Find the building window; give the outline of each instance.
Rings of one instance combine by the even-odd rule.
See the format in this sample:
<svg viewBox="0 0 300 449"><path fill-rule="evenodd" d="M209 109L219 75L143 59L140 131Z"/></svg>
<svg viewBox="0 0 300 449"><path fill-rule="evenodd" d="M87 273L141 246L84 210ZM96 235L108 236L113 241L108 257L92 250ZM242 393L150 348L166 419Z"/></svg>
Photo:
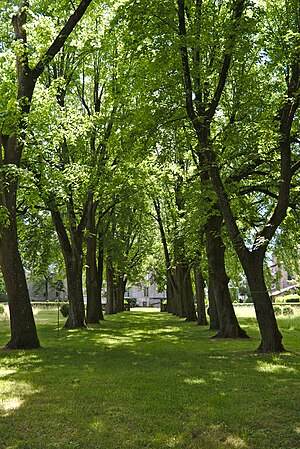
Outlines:
<svg viewBox="0 0 300 449"><path fill-rule="evenodd" d="M147 288L144 288L144 297L149 297L149 287L145 287Z"/></svg>

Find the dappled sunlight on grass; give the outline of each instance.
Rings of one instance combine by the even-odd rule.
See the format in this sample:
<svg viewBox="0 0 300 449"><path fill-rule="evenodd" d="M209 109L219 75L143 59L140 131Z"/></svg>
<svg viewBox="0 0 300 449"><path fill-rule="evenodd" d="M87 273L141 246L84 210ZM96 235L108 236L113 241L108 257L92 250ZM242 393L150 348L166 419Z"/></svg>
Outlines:
<svg viewBox="0 0 300 449"><path fill-rule="evenodd" d="M0 379L10 375L16 373L16 369L10 369L3 367L1 368L0 369Z"/></svg>
<svg viewBox="0 0 300 449"><path fill-rule="evenodd" d="M294 367L290 367L283 365L265 362L263 361L258 361L257 364L257 371L268 373L272 373L277 372L281 373L282 372L296 373L297 372Z"/></svg>
<svg viewBox="0 0 300 449"><path fill-rule="evenodd" d="M295 448L299 437L297 377L299 362L296 354L291 352L278 355L254 353L260 340L210 340L214 332L170 315L147 311L108 316L100 325L93 325L85 329L56 331L54 316L46 325L42 318L47 316L41 312L38 329L43 349L35 351L1 351L0 383L2 397L0 427L0 448L27 449L144 449L280 449ZM289 332L287 344L297 351L297 336ZM257 326L246 319L252 335L257 335ZM276 419L280 409L280 420ZM0 330L1 339L5 334Z"/></svg>
<svg viewBox="0 0 300 449"><path fill-rule="evenodd" d="M17 397L12 397L12 398L4 400L1 400L0 405L0 414L2 414L6 417L9 413L10 412L14 411L20 407L25 401Z"/></svg>
<svg viewBox="0 0 300 449"><path fill-rule="evenodd" d="M185 380L184 378L184 382L190 385L198 385L205 384L206 382L206 380L202 378L186 378Z"/></svg>
<svg viewBox="0 0 300 449"><path fill-rule="evenodd" d="M229 435L224 442L225 445L234 448L247 448L248 446L245 442L244 440L237 436L231 435Z"/></svg>
<svg viewBox="0 0 300 449"><path fill-rule="evenodd" d="M167 340L171 342L177 342L181 337L176 333L181 333L182 329L179 327L174 327L158 328L153 330L149 329L145 330L137 329L132 329L127 327L116 331L109 329L100 329L99 333L93 335L93 339L102 346L103 345L110 347L123 345L130 346L134 346L139 343L153 342L153 340L158 339L162 341Z"/></svg>
<svg viewBox="0 0 300 449"><path fill-rule="evenodd" d="M17 380L1 380L0 385L0 415L6 416L10 413L14 411L23 405L28 397L38 391L29 383Z"/></svg>

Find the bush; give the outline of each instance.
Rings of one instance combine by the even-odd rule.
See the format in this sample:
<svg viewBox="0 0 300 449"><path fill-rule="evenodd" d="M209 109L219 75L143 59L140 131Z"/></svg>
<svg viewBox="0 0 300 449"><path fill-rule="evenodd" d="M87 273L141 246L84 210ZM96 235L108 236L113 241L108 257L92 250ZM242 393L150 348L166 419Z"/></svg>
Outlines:
<svg viewBox="0 0 300 449"><path fill-rule="evenodd" d="M279 306L275 306L273 307L275 315L276 316L278 316L282 314L282 308Z"/></svg>
<svg viewBox="0 0 300 449"><path fill-rule="evenodd" d="M4 313L4 309L3 305L0 304L0 315L3 315Z"/></svg>
<svg viewBox="0 0 300 449"><path fill-rule="evenodd" d="M69 304L62 304L60 307L60 311L63 316L64 317L68 317L69 315Z"/></svg>
<svg viewBox="0 0 300 449"><path fill-rule="evenodd" d="M287 316L295 314L294 313L294 312L293 308L289 306L285 306L283 309L283 315Z"/></svg>
<svg viewBox="0 0 300 449"><path fill-rule="evenodd" d="M289 297L286 297L286 303L295 303L299 302L300 297L298 296L300 295L289 295Z"/></svg>
<svg viewBox="0 0 300 449"><path fill-rule="evenodd" d="M288 294L290 295L280 296L279 296L275 298L275 302L280 303L295 303L299 302L300 298L300 296L297 294Z"/></svg>

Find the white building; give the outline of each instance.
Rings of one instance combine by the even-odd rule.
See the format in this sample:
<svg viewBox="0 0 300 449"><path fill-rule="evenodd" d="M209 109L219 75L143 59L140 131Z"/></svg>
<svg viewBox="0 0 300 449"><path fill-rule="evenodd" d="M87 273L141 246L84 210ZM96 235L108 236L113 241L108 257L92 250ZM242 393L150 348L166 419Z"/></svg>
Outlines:
<svg viewBox="0 0 300 449"><path fill-rule="evenodd" d="M160 307L162 300L166 299L166 292L158 292L156 283L152 281L151 273L148 273L144 284L130 286L126 290L125 298L130 300L131 299L136 299L136 305L142 307Z"/></svg>

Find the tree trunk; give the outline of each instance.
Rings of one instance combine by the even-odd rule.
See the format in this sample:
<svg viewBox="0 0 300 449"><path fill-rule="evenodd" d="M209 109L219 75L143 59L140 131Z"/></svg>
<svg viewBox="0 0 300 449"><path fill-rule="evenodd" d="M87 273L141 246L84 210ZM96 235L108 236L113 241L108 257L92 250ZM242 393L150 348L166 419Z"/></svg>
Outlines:
<svg viewBox="0 0 300 449"><path fill-rule="evenodd" d="M124 311L124 299L126 287L127 279L124 274L120 274L116 276L115 284L116 298L116 308L117 313L120 312Z"/></svg>
<svg viewBox="0 0 300 449"><path fill-rule="evenodd" d="M180 316L186 318L187 321L195 321L197 320L194 301L193 294L192 285L190 275L190 268L182 264L178 264L176 267L176 279L177 289L178 301L180 305Z"/></svg>
<svg viewBox="0 0 300 449"><path fill-rule="evenodd" d="M213 277L211 273L209 273L208 289L208 293L209 305L208 311L210 326L210 330L219 330L220 326L220 322L217 309L213 288L213 281L212 279Z"/></svg>
<svg viewBox="0 0 300 449"><path fill-rule="evenodd" d="M273 225L270 224L271 219L259 235L260 241L256 240L258 248L251 251L247 248L244 242L231 209L229 199L225 190L219 173L215 165L212 165L211 171L211 175L225 222L227 230L240 261L242 265L247 278L254 304L258 323L262 338L258 350L262 352L283 352L282 336L278 328L271 301L264 281L263 262L267 245L281 221L281 215ZM283 215L282 210L277 213L276 208L273 217L279 214ZM209 157L214 161L214 153L209 153Z"/></svg>
<svg viewBox="0 0 300 449"><path fill-rule="evenodd" d="M210 277L210 281L213 282L212 288L220 322L220 326L216 338L247 338L246 332L240 328L233 307L228 286L229 279L225 270L225 260L224 258L225 248L220 235L222 222L222 217L215 215L211 215L208 220L206 226L206 247Z"/></svg>
<svg viewBox="0 0 300 449"><path fill-rule="evenodd" d="M53 222L58 236L64 259L67 279L67 287L70 312L64 327L68 329L73 329L85 327L85 314L83 296L82 276L83 266L83 256L82 252L83 238L83 233L80 227L76 230L70 226L71 243L59 212L55 207L51 211Z"/></svg>
<svg viewBox="0 0 300 449"><path fill-rule="evenodd" d="M17 232L14 219L12 219L9 226L2 235L0 249L0 262L9 302L10 318L11 337L10 341L6 344L6 348L11 349L35 349L40 347L30 301L24 270L18 248Z"/></svg>
<svg viewBox="0 0 300 449"><path fill-rule="evenodd" d="M180 279L178 279L179 275L179 271L177 267L176 268L172 270L173 282L173 311L174 315L179 316L177 317L183 318L185 317L180 289L180 287L179 289Z"/></svg>
<svg viewBox="0 0 300 449"><path fill-rule="evenodd" d="M99 236L98 247L98 261L97 270L98 276L99 296L99 301L98 305L99 309L99 317L101 321L104 320L103 308L102 303L102 287L103 281L104 261L104 253L102 237Z"/></svg>
<svg viewBox="0 0 300 449"><path fill-rule="evenodd" d="M96 236L95 215L97 205L94 203L90 209L88 218L87 223L87 234L86 243L87 247L86 258L86 278L87 300L87 324L99 323L101 318L100 313L100 309L102 309L101 302L101 286L97 268L96 257L97 240Z"/></svg>
<svg viewBox="0 0 300 449"><path fill-rule="evenodd" d="M257 251L259 252L248 253L248 258L243 260L243 267L247 278L254 304L257 319L261 335L261 342L257 351L264 352L284 352L285 350L282 341L282 335L279 331L272 304L265 282L264 277L263 265L264 255L263 251Z"/></svg>
<svg viewBox="0 0 300 449"><path fill-rule="evenodd" d="M115 296L114 279L114 274L113 269L110 263L107 263L106 272L107 295L106 312L107 316L116 313L116 300Z"/></svg>
<svg viewBox="0 0 300 449"><path fill-rule="evenodd" d="M167 311L170 313L176 314L175 309L175 298L174 283L174 279L172 278L173 274L171 266L171 259L167 242L165 230L161 214L161 210L159 201L154 199L153 201L157 216L157 220L159 225L161 240L163 246L165 262L166 269L167 289Z"/></svg>
<svg viewBox="0 0 300 449"><path fill-rule="evenodd" d="M70 309L69 315L65 324L64 328L68 329L72 329L81 328L85 327L85 313L83 297L82 272L83 268L82 251L80 243L78 248L73 248L71 256L66 264L67 284L68 296Z"/></svg>
<svg viewBox="0 0 300 449"><path fill-rule="evenodd" d="M49 297L49 284L50 276L44 276L45 284L45 290L44 297L46 302L48 301Z"/></svg>
<svg viewBox="0 0 300 449"><path fill-rule="evenodd" d="M174 281L172 278L172 272L170 266L169 269L166 270L167 286L167 291L166 289L167 297L167 304L166 308L167 312L174 314L175 314L175 310L174 301L175 301L174 296L175 295L174 288L173 283L174 285Z"/></svg>
<svg viewBox="0 0 300 449"><path fill-rule="evenodd" d="M205 308L205 284L201 268L199 264L195 262L194 267L195 287L196 291L197 309L197 324L200 325L208 325Z"/></svg>

